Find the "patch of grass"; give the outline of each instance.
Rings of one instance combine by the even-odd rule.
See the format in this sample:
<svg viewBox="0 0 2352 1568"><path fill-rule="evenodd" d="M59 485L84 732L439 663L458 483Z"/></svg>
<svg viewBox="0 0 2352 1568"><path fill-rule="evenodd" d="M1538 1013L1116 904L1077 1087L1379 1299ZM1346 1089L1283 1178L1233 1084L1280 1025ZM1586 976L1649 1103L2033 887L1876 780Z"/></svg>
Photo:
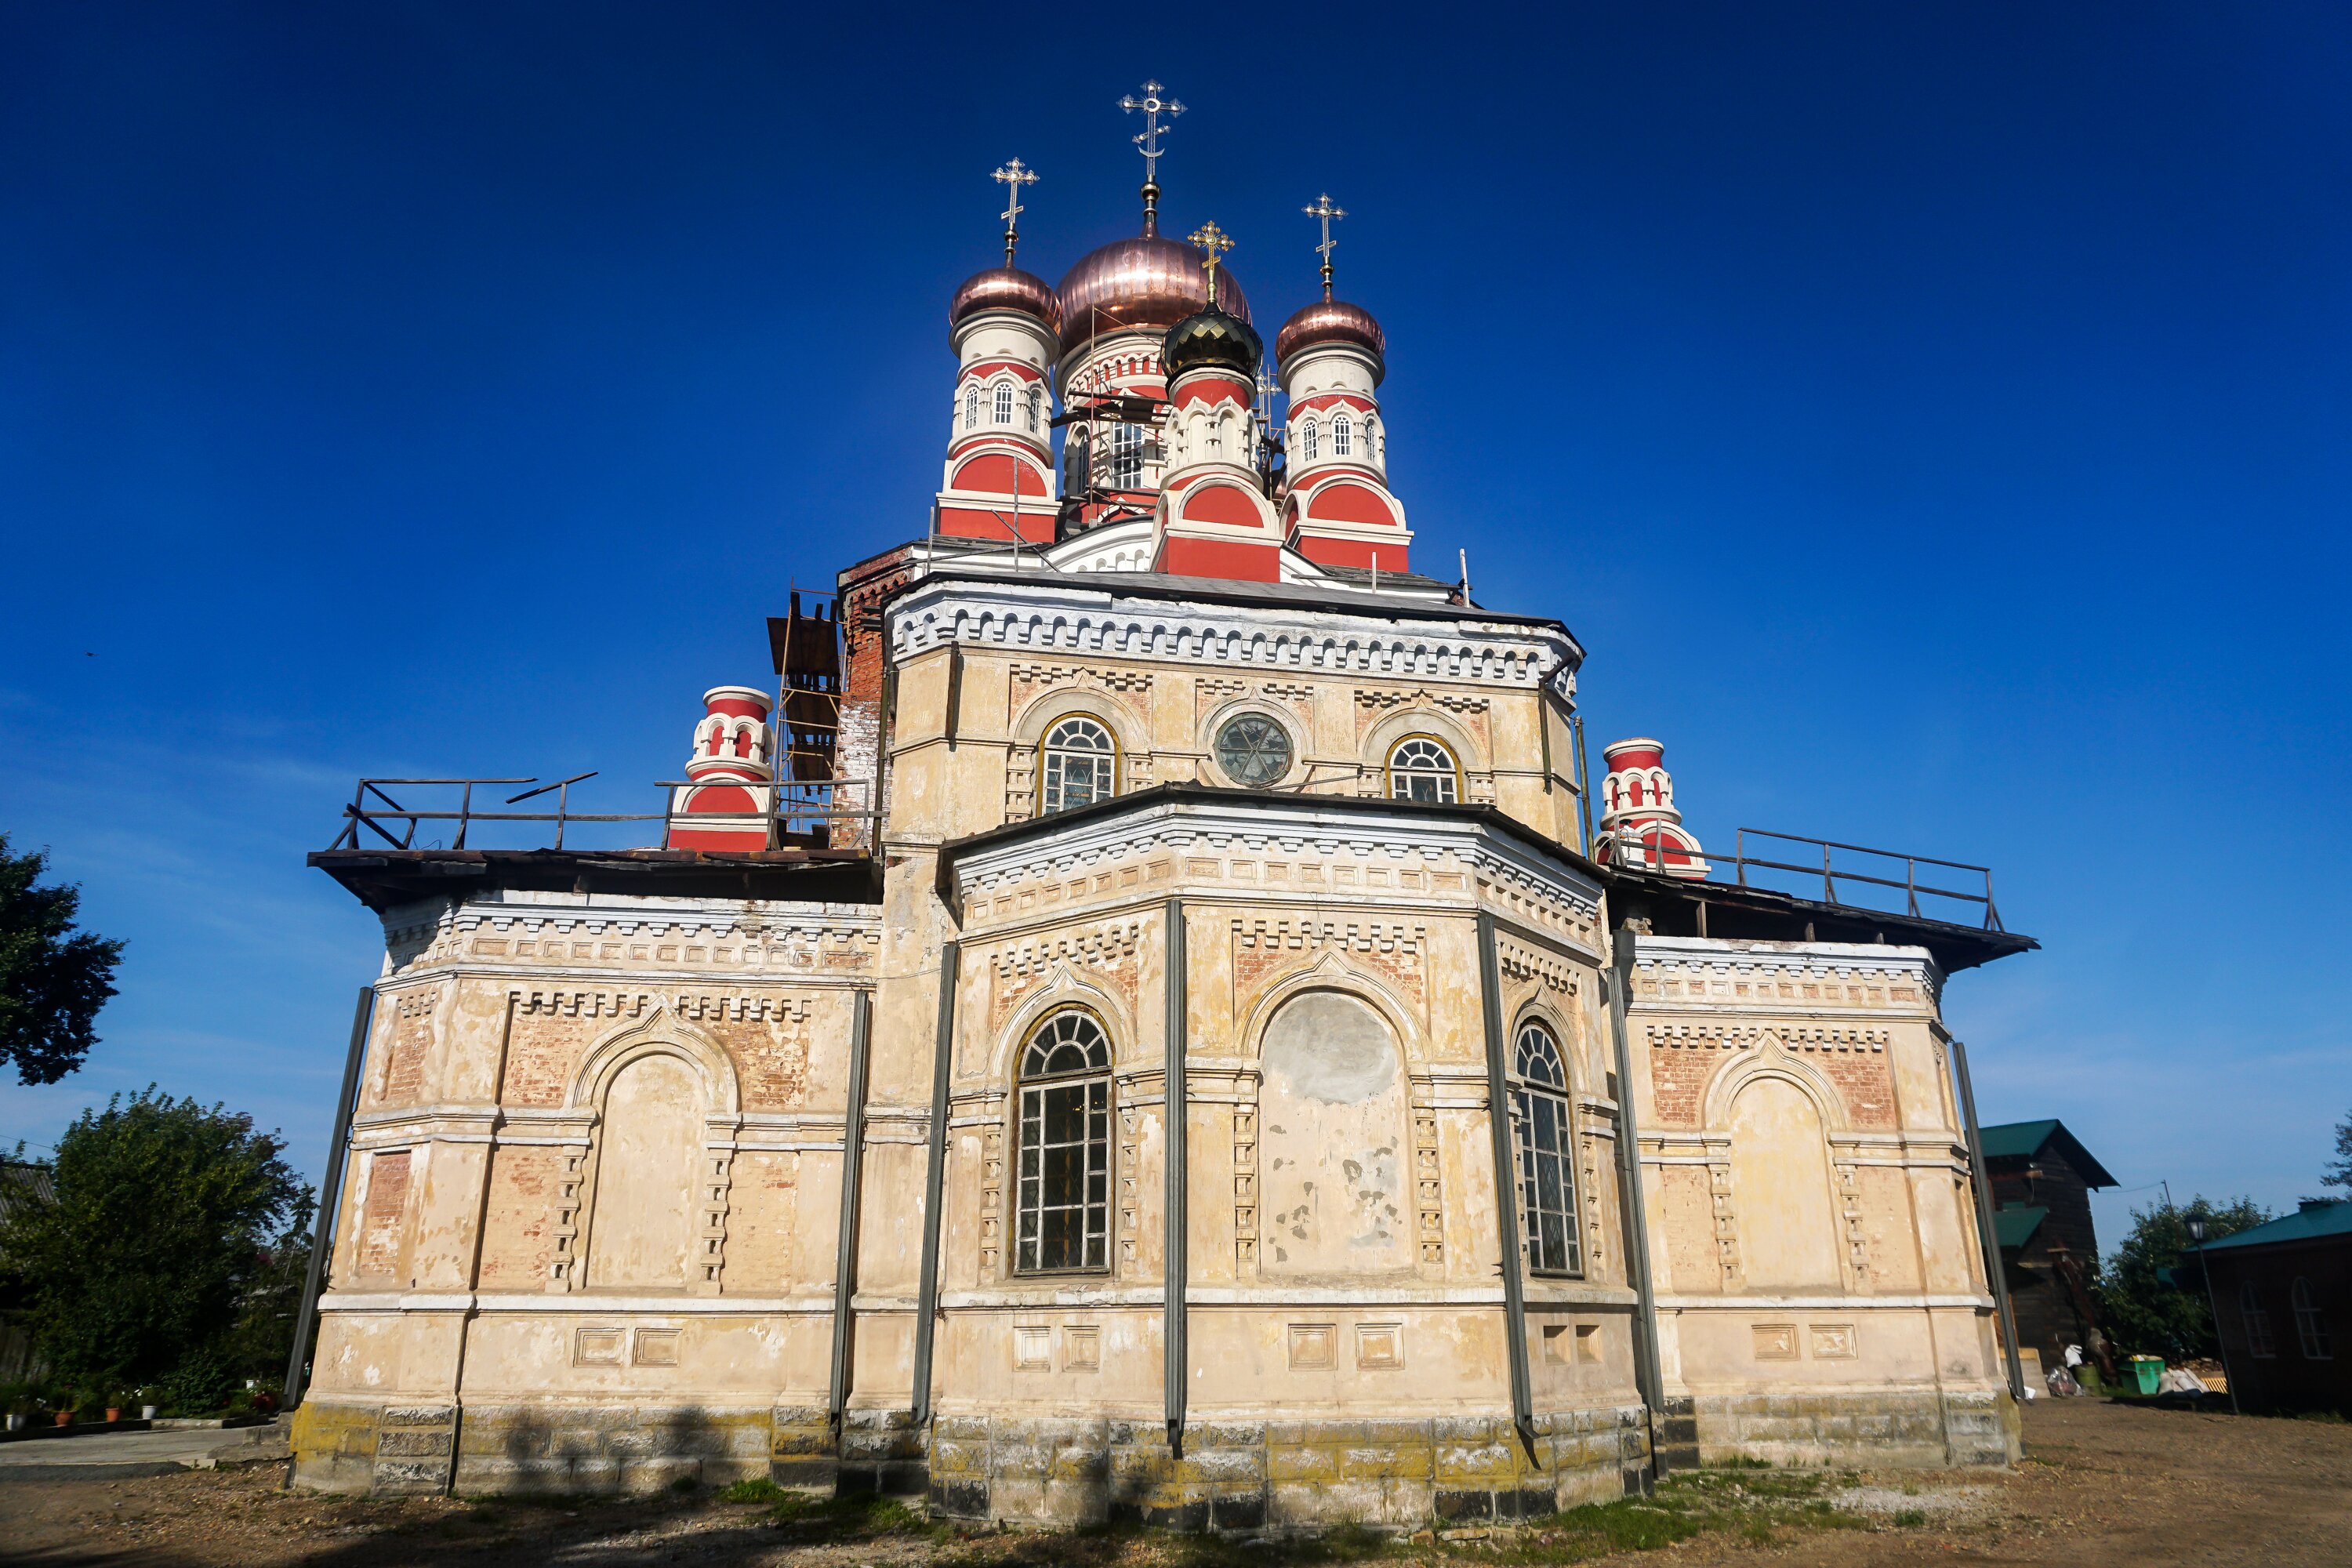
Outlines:
<svg viewBox="0 0 2352 1568"><path fill-rule="evenodd" d="M775 1525L792 1533L796 1542L824 1543L875 1540L891 1537L948 1538L952 1531L932 1522L899 1499L869 1492L823 1499L787 1491L775 1500L770 1514Z"/></svg>
<svg viewBox="0 0 2352 1568"><path fill-rule="evenodd" d="M1513 1563L1539 1564L1572 1563L1623 1552L1660 1550L1709 1532L1727 1531L1759 1546L1779 1541L1781 1528L1866 1529L1870 1521L1838 1508L1822 1493L1837 1478L1828 1471L1780 1469L1752 1462L1671 1474L1650 1497L1629 1497L1571 1510L1483 1541L1444 1544L1451 1553Z"/></svg>
<svg viewBox="0 0 2352 1568"><path fill-rule="evenodd" d="M770 1504L777 1502L787 1495L772 1479L762 1477L735 1481L719 1494L720 1501L736 1504Z"/></svg>
<svg viewBox="0 0 2352 1568"><path fill-rule="evenodd" d="M1901 1510L1893 1515L1891 1521L1897 1528L1922 1528L1927 1523L1927 1515L1923 1510L1910 1509Z"/></svg>

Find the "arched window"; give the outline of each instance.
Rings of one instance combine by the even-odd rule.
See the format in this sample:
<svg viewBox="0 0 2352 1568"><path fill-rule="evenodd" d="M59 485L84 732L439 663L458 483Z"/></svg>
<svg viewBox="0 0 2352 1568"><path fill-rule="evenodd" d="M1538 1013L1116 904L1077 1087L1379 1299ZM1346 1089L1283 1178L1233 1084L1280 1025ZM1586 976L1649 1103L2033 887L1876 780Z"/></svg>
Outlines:
<svg viewBox="0 0 2352 1568"><path fill-rule="evenodd" d="M964 426L967 431L976 429L979 421L980 408L980 394L976 385L966 388L964 405Z"/></svg>
<svg viewBox="0 0 2352 1568"><path fill-rule="evenodd" d="M1310 419L1301 425L1300 435L1303 464L1318 460L1318 428L1317 423Z"/></svg>
<svg viewBox="0 0 2352 1568"><path fill-rule="evenodd" d="M2302 1355L2308 1360L2332 1360L2332 1342L2322 1310L2316 1303L2306 1278L2298 1277L2294 1280L2291 1291L2291 1304L2295 1319Z"/></svg>
<svg viewBox="0 0 2352 1568"><path fill-rule="evenodd" d="M1331 429L1332 454L1335 458L1350 457L1351 453L1351 423L1346 416L1339 416L1333 420Z"/></svg>
<svg viewBox="0 0 2352 1568"><path fill-rule="evenodd" d="M1015 1271L1023 1273L1099 1269L1108 1268L1110 1054L1104 1032L1092 1016L1073 1008L1053 1014L1034 1032L1022 1055L1020 1076Z"/></svg>
<svg viewBox="0 0 2352 1568"><path fill-rule="evenodd" d="M1375 418L1369 416L1365 420L1364 440L1367 458L1376 464L1381 461L1384 450L1380 428Z"/></svg>
<svg viewBox="0 0 2352 1568"><path fill-rule="evenodd" d="M2257 1358L2267 1359L2275 1355L2269 1313L2263 1304L2260 1290L2250 1279L2242 1284L2240 1296L2241 1311L2251 1354Z"/></svg>
<svg viewBox="0 0 2352 1568"><path fill-rule="evenodd" d="M1517 1129L1519 1155L1522 1209L1528 1268L1538 1273L1574 1274L1580 1271L1570 1112L1564 1062L1550 1031L1539 1022L1528 1021L1518 1031L1515 1053Z"/></svg>
<svg viewBox="0 0 2352 1568"><path fill-rule="evenodd" d="M994 387L993 399L993 422L999 425L1009 425L1013 422L1014 408L1014 395L1013 386L1008 383L1000 383Z"/></svg>
<svg viewBox="0 0 2352 1568"><path fill-rule="evenodd" d="M1100 723L1087 717L1071 717L1054 725L1042 742L1040 813L1049 814L1089 804L1115 794L1116 746L1110 732Z"/></svg>
<svg viewBox="0 0 2352 1568"><path fill-rule="evenodd" d="M1043 395L1042 388L1034 386L1029 389L1026 399L1026 428L1031 433L1036 433L1041 428Z"/></svg>
<svg viewBox="0 0 2352 1568"><path fill-rule="evenodd" d="M1389 793L1391 798L1438 804L1453 804L1458 801L1459 780L1455 759L1444 746L1428 736L1412 736L1395 745L1389 757Z"/></svg>

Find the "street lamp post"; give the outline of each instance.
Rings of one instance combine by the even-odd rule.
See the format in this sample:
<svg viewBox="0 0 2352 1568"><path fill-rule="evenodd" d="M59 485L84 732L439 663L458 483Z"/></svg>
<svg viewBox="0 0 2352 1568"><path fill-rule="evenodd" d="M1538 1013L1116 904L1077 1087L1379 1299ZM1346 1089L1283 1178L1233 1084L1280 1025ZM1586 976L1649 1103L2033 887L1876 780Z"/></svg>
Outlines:
<svg viewBox="0 0 2352 1568"><path fill-rule="evenodd" d="M2233 1415L2241 1414L2235 1379L2228 1364L2226 1340L2222 1335L2219 1320L2217 1299L2210 1275L2210 1262L2202 1253L2207 1226L2202 1216L2191 1215L2186 1220L2188 1231L2200 1254L2200 1265L2207 1288L2210 1311L2221 1355L2226 1387L2231 1398Z"/></svg>

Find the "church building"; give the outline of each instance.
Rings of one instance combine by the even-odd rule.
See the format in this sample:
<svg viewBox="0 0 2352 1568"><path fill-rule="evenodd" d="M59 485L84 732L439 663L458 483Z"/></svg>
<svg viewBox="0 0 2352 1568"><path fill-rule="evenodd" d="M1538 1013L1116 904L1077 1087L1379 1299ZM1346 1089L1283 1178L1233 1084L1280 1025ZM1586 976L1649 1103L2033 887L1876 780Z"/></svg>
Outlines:
<svg viewBox="0 0 2352 1568"><path fill-rule="evenodd" d="M1156 169L1177 103L1152 82L1129 100L1147 164L1139 230L1080 257L1054 285L1013 263L1028 169L1007 164L1004 256L947 302L954 374L934 509L769 623L774 677L713 686L678 724L691 749L641 847L604 847L631 831L482 783L438 816L393 780L364 785L318 865L382 918L386 951L365 1024L314 1370L293 1426L299 1484L358 1492L619 1490L743 1479L917 1495L948 1519L1066 1523L1129 1517L1225 1531L1529 1517L1643 1489L1661 1469L1712 1461L1998 1466L2017 1457L2017 1427L1940 995L1952 973L2030 948L1950 865L1743 833L1729 858L1686 826L1659 740L1614 741L1589 787L1577 694L1587 651L1559 619L1483 608L1465 577L1425 574L1391 473L1382 326L1334 291L1331 200L1317 200L1322 286L1265 335L1215 225L1163 235ZM1803 868L1818 899L1765 887Z"/></svg>

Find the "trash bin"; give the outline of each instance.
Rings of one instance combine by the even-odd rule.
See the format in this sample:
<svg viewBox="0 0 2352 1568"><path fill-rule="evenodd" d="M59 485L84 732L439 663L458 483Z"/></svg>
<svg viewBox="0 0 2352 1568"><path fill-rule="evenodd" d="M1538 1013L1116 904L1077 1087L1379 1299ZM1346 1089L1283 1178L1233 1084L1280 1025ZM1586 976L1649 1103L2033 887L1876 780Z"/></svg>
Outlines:
<svg viewBox="0 0 2352 1568"><path fill-rule="evenodd" d="M2144 1396L2158 1394L2165 1364L2161 1358L2144 1356L2133 1356L2130 1363L2137 1392Z"/></svg>

